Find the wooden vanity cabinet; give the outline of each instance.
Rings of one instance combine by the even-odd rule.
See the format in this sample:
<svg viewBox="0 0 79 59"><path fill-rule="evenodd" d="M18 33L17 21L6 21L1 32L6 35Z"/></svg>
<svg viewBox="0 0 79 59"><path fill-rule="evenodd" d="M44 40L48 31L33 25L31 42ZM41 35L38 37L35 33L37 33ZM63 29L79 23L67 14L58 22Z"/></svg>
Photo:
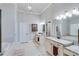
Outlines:
<svg viewBox="0 0 79 59"><path fill-rule="evenodd" d="M47 38L45 44L47 52L51 55L54 56L62 56L63 54L63 45L60 44L56 42L52 41L48 39Z"/></svg>
<svg viewBox="0 0 79 59"><path fill-rule="evenodd" d="M63 56L63 45L57 42L53 41L52 42L52 55L55 56Z"/></svg>
<svg viewBox="0 0 79 59"><path fill-rule="evenodd" d="M53 55L52 52L52 44L50 40L46 39L45 42L46 51L51 55Z"/></svg>

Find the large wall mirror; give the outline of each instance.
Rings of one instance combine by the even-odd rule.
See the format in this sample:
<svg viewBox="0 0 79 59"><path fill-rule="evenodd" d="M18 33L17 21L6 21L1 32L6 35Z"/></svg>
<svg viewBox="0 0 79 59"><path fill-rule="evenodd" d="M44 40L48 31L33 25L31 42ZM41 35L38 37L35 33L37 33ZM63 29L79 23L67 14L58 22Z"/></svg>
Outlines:
<svg viewBox="0 0 79 59"><path fill-rule="evenodd" d="M60 20L53 19L49 22L50 21L47 22L46 27L47 29L46 30L47 36L57 37L57 33L56 28L58 26L60 33L61 38L74 42L74 44L78 44L78 36L79 22L79 16L73 15L72 17Z"/></svg>
<svg viewBox="0 0 79 59"><path fill-rule="evenodd" d="M79 16L73 15L72 17L60 20L55 20L57 23L60 30L60 32L62 36L61 38L74 42L74 44L78 44L78 35L79 23Z"/></svg>

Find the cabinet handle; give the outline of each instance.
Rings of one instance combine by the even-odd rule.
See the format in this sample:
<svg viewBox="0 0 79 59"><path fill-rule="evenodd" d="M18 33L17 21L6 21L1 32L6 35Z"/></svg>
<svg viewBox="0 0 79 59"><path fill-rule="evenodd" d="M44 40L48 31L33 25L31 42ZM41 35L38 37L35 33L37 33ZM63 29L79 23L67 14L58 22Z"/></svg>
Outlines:
<svg viewBox="0 0 79 59"><path fill-rule="evenodd" d="M73 56L75 56L74 54Z"/></svg>

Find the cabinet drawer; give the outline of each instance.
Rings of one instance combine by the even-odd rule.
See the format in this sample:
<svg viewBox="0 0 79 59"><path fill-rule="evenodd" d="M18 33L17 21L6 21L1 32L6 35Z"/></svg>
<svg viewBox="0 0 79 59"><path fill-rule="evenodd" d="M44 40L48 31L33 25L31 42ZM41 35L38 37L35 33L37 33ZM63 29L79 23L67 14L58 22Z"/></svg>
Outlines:
<svg viewBox="0 0 79 59"><path fill-rule="evenodd" d="M75 55L73 53L73 52L70 51L66 49L64 49L64 54L71 56Z"/></svg>

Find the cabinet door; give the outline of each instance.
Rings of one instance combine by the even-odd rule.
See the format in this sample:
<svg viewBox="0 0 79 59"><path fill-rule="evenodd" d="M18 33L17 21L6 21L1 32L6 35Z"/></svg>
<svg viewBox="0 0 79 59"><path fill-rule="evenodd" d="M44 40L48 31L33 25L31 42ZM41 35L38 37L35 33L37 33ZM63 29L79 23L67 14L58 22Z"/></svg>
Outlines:
<svg viewBox="0 0 79 59"><path fill-rule="evenodd" d="M64 54L62 53L64 53L63 49L64 49L63 45L59 44L58 45L59 49L58 52L58 56L63 56Z"/></svg>
<svg viewBox="0 0 79 59"><path fill-rule="evenodd" d="M58 47L54 46L53 47L53 55L56 56L58 55Z"/></svg>
<svg viewBox="0 0 79 59"><path fill-rule="evenodd" d="M52 55L52 43L48 40L46 40L46 44L44 45L46 45L46 49L48 53Z"/></svg>
<svg viewBox="0 0 79 59"><path fill-rule="evenodd" d="M66 49L64 49L64 54L68 55L69 56L73 56L73 52L70 51Z"/></svg>

